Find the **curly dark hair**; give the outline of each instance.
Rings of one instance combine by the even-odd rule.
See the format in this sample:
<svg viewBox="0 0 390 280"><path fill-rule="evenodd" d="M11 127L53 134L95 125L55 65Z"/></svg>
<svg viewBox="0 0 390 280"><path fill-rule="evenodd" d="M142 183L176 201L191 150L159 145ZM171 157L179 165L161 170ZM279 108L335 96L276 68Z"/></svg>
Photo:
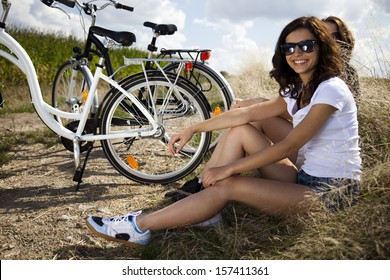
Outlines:
<svg viewBox="0 0 390 280"><path fill-rule="evenodd" d="M301 101L304 106L310 103L311 98L320 83L333 77L340 76L343 68L340 55L340 50L329 32L325 23L316 17L301 17L294 20L285 27L282 31L277 42L274 55L272 59L273 68L270 72L270 77L275 79L278 83L280 87L280 96L288 96L297 99L301 93ZM309 83L304 88L300 94L300 90L302 87L302 82L299 76L288 64L285 56L282 52L280 46L285 43L286 37L292 32L299 29L308 29L314 36L319 49L318 62Z"/></svg>
<svg viewBox="0 0 390 280"><path fill-rule="evenodd" d="M337 41L342 49L342 55L345 55L348 60L351 58L353 49L354 49L355 44L355 40L353 35L346 23L341 19L338 17L334 16L330 16L322 20L326 23L332 23L336 25L337 26L338 34Z"/></svg>

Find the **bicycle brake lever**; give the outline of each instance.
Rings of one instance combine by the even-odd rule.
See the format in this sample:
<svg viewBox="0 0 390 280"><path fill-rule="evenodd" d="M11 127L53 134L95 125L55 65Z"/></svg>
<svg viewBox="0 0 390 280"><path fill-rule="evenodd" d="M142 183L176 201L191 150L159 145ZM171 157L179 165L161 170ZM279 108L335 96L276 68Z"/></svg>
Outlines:
<svg viewBox="0 0 390 280"><path fill-rule="evenodd" d="M61 11L68 16L68 19L71 19L70 13L69 15L62 7L58 6L58 4L59 3L55 2L50 6L53 8L57 9Z"/></svg>

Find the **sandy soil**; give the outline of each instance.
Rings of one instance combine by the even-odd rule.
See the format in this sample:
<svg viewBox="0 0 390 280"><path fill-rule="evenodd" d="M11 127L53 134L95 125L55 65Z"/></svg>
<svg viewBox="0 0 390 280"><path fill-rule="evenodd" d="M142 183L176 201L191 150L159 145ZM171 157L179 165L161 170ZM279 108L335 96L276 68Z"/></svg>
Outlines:
<svg viewBox="0 0 390 280"><path fill-rule="evenodd" d="M144 186L121 176L109 163L99 146L92 151L84 176L83 183L76 193L75 188L77 183L73 181L74 164L72 152L67 151L60 143L52 147L48 148L41 144L22 146L15 146L12 152L13 160L0 168L0 259L90 259L137 258L136 253L123 253L124 248L105 242L89 233L84 224L84 220L88 215L97 214L104 216L118 215L133 210L157 207L156 202L164 200L163 195L166 190L177 187L179 183L171 184L166 186L156 185ZM0 134L7 130L14 132L45 129L44 125L36 114L23 113L0 118Z"/></svg>

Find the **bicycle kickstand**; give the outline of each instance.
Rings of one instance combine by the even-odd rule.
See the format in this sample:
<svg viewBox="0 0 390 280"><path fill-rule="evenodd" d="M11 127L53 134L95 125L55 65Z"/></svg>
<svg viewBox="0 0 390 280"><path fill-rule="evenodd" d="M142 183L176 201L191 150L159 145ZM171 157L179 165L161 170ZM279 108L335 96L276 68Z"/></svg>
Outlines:
<svg viewBox="0 0 390 280"><path fill-rule="evenodd" d="M89 156L93 148L93 142L89 142L87 147L87 151L82 165L80 167L80 150L79 141L80 140L76 139L73 141L74 147L74 154L76 166L75 173L73 179L73 181L77 182L77 184L75 187L75 191L77 191L80 189L80 185L82 182L83 173L84 173Z"/></svg>
<svg viewBox="0 0 390 280"><path fill-rule="evenodd" d="M1 91L0 93L0 106L2 109L3 106L3 101L4 103Z"/></svg>

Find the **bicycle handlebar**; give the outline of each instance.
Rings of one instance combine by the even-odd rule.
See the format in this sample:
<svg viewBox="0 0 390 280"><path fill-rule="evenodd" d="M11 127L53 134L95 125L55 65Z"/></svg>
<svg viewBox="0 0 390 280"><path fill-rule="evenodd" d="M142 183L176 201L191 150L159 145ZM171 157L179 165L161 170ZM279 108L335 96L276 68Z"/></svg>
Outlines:
<svg viewBox="0 0 390 280"><path fill-rule="evenodd" d="M57 0L58 2L67 6L71 8L73 8L75 5L76 4L75 1L69 0Z"/></svg>
<svg viewBox="0 0 390 280"><path fill-rule="evenodd" d="M67 0L42 0L40 1L50 7L54 4L53 3L57 1L58 2L71 8L73 8L75 5L76 4L75 1Z"/></svg>
<svg viewBox="0 0 390 280"><path fill-rule="evenodd" d="M113 6L117 9L121 9L126 10L132 12L134 11L134 8L120 3L113 0L109 0L105 1L107 3L105 3L99 7L98 7L89 3L94 1L90 1L86 3L82 3L78 0L41 0L41 2L50 7L56 7L55 4L57 2L67 6L67 7L74 8L76 5L82 9L87 15L91 15L93 11L102 10L106 8L108 6Z"/></svg>
<svg viewBox="0 0 390 280"><path fill-rule="evenodd" d="M133 12L134 10L134 8L129 6L124 5L120 3L116 3L115 6L116 7L114 8L127 10Z"/></svg>

